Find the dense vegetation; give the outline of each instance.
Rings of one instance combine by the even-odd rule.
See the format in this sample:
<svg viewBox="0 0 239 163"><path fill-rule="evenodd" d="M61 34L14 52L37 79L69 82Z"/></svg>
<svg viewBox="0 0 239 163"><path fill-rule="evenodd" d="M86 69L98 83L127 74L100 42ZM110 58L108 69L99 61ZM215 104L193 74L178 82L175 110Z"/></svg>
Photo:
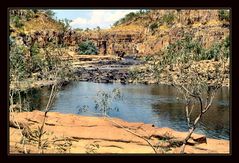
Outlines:
<svg viewBox="0 0 239 163"><path fill-rule="evenodd" d="M50 10L10 10L10 27L11 32L9 38L9 61L10 75L9 77L11 86L10 89L10 99L11 97L10 105L12 106L17 104L20 108L20 110L26 110L26 104L28 101L24 98L20 96L26 88L24 87L37 81L51 80L57 82L55 83L60 83L64 81L72 79L71 64L67 61L63 61L62 58L63 54L61 46L52 42L48 42L44 47L39 46L39 45L36 41L29 44L24 44L22 37L26 37L25 30L25 24L33 19L39 17L39 13L41 15L48 14L46 20L50 19L50 21L54 22L56 26L62 26L64 30L67 25L62 25L60 22L53 19L54 13Z"/></svg>
<svg viewBox="0 0 239 163"><path fill-rule="evenodd" d="M98 50L97 48L92 41L86 40L88 41L85 41L79 44L78 51L79 54L98 54Z"/></svg>
<svg viewBox="0 0 239 163"><path fill-rule="evenodd" d="M219 19L221 20L230 21L230 11L228 10L219 10Z"/></svg>
<svg viewBox="0 0 239 163"><path fill-rule="evenodd" d="M164 15L163 14L162 20L161 18L160 23L165 23L169 25L170 24L172 24L173 20L174 22L175 16L173 13L169 13Z"/></svg>
<svg viewBox="0 0 239 163"><path fill-rule="evenodd" d="M223 53L223 57L228 58L229 56L229 45L230 47L229 37L227 37L221 41L217 43L215 43L209 48L207 48L203 47L201 40L193 39L192 35L186 34L182 39L178 40L174 43L171 44L165 49L164 54L164 61L168 64L180 62L182 63L186 63L190 61L210 60L214 59L215 60L219 60L219 55Z"/></svg>
<svg viewBox="0 0 239 163"><path fill-rule="evenodd" d="M145 10L141 10L137 12L131 12L124 17L114 23L113 26L117 26L118 25L123 24L130 21L135 19L141 16L145 15L150 12L150 10L144 9Z"/></svg>
<svg viewBox="0 0 239 163"><path fill-rule="evenodd" d="M43 29L43 31L46 27L48 28L52 28L52 29L65 31L69 29L70 29L70 25L68 24L72 21L68 19L58 19L55 17L55 13L51 10L47 9L48 10L36 9L29 9L11 10L13 9L9 10L10 16L10 30L12 30L18 32L22 32L26 31Z"/></svg>

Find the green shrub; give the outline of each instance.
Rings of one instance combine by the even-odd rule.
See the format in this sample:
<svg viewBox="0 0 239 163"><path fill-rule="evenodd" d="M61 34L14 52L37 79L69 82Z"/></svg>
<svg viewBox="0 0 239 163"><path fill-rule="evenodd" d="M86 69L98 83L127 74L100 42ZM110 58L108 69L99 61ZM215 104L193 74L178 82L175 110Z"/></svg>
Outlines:
<svg viewBox="0 0 239 163"><path fill-rule="evenodd" d="M154 60L152 59L154 58L150 55L146 55L148 56L143 57L143 61L147 61L146 62Z"/></svg>
<svg viewBox="0 0 239 163"><path fill-rule="evenodd" d="M31 72L37 72L41 70L42 70L43 62L43 56L40 56L40 52L39 54L40 51L37 43L36 43L30 47L31 59L31 63L29 63L29 64L31 68Z"/></svg>
<svg viewBox="0 0 239 163"><path fill-rule="evenodd" d="M48 17L53 18L55 16L55 12L51 10L47 9L49 10L45 10L45 14L46 13Z"/></svg>
<svg viewBox="0 0 239 163"><path fill-rule="evenodd" d="M19 16L11 16L10 21L16 28L20 28L24 26L23 25L22 21L21 21Z"/></svg>
<svg viewBox="0 0 239 163"><path fill-rule="evenodd" d="M191 35L187 34L182 39L178 40L174 43L170 44L164 51L164 55L161 64L167 64L180 62L182 63L186 63L190 61L191 60L197 61L202 60L209 60L213 59L218 60L220 56L228 58L229 56L230 51L229 46L230 48L230 42L229 37L226 37L225 39L218 43L213 44L210 48L204 48L202 44L199 40L193 39Z"/></svg>
<svg viewBox="0 0 239 163"><path fill-rule="evenodd" d="M217 45L213 45L210 49L208 49L202 54L200 59L203 60L210 60L214 58L214 59L218 60L218 56L220 52L220 45L219 44L215 44Z"/></svg>
<svg viewBox="0 0 239 163"><path fill-rule="evenodd" d="M113 110L119 111L119 108L118 107L112 108L113 101L123 100L123 96L119 89L115 88L111 91L105 92L106 91L101 91L101 90L97 92L97 97L94 102L95 102L95 109L101 111L102 113L102 115L107 116L109 112L109 111L115 109Z"/></svg>
<svg viewBox="0 0 239 163"><path fill-rule="evenodd" d="M20 45L15 45L17 44L13 43L10 48L9 56L10 72L10 80L20 80L18 81L25 79L28 75L28 71L25 59L26 49L25 47Z"/></svg>
<svg viewBox="0 0 239 163"><path fill-rule="evenodd" d="M189 61L190 60L200 60L200 56L203 52L203 48L201 43L197 40L193 40L192 36L188 34L187 34L181 39L176 41L176 42L169 45L164 52L165 53L164 60L165 61L171 63L176 63L177 61L185 63Z"/></svg>
<svg viewBox="0 0 239 163"><path fill-rule="evenodd" d="M225 39L218 43L216 43L208 49L205 49L205 51L200 59L203 60L208 59L206 60L216 59L214 60L219 60L219 56L221 55L223 57L228 58L230 53L230 42L229 37L226 37Z"/></svg>
<svg viewBox="0 0 239 163"><path fill-rule="evenodd" d="M131 12L125 16L126 21L129 20L130 20L136 16L137 15L133 12Z"/></svg>
<svg viewBox="0 0 239 163"><path fill-rule="evenodd" d="M38 54L39 52L39 48L37 43L33 44L30 48L31 56L34 56Z"/></svg>
<svg viewBox="0 0 239 163"><path fill-rule="evenodd" d="M150 31L153 31L151 32L155 31L156 28L158 28L158 24L156 23L154 23L150 25L149 27Z"/></svg>
<svg viewBox="0 0 239 163"><path fill-rule="evenodd" d="M131 20L135 17L136 17L136 14L133 12L131 12L124 17L117 21L112 25L116 26L122 24Z"/></svg>
<svg viewBox="0 0 239 163"><path fill-rule="evenodd" d="M64 32L65 31L66 31L70 29L70 23L73 21L69 19L64 18L66 19L61 19L57 20L57 23L60 24ZM54 22L54 19L53 20Z"/></svg>
<svg viewBox="0 0 239 163"><path fill-rule="evenodd" d="M174 21L175 17L173 13L171 13L163 15L162 20L163 23L170 24Z"/></svg>
<svg viewBox="0 0 239 163"><path fill-rule="evenodd" d="M230 20L230 12L227 10L220 10L218 14L219 14L219 19L223 21L223 20L228 21Z"/></svg>
<svg viewBox="0 0 239 163"><path fill-rule="evenodd" d="M80 44L79 45L78 50L79 54L98 54L98 50L97 48L92 41L86 40L88 41L83 42Z"/></svg>
<svg viewBox="0 0 239 163"><path fill-rule="evenodd" d="M34 17L35 13L33 10L26 9L22 10L16 9L18 10L10 10L10 20L14 25L15 23L15 27L20 28L23 24L23 22L28 21Z"/></svg>
<svg viewBox="0 0 239 163"><path fill-rule="evenodd" d="M222 45L223 49L222 47L223 51L224 57L228 58L230 54L230 39L228 35L222 42L223 47Z"/></svg>
<svg viewBox="0 0 239 163"><path fill-rule="evenodd" d="M122 18L114 23L113 26L115 26L125 23L134 19L141 16L146 14L150 12L150 10L146 9L143 10L142 8L140 11L134 12L130 12L129 14L125 15L126 16Z"/></svg>

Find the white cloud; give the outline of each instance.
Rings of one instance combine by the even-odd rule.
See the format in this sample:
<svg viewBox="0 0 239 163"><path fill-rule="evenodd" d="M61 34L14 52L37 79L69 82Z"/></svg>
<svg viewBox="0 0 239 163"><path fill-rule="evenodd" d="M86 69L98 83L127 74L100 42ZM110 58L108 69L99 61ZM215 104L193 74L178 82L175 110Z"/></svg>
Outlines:
<svg viewBox="0 0 239 163"><path fill-rule="evenodd" d="M79 18L81 17L75 19L69 24L72 26L79 24L86 24L87 22L87 20L83 18Z"/></svg>
<svg viewBox="0 0 239 163"><path fill-rule="evenodd" d="M73 28L94 28L98 26L102 28L109 28L110 26L111 25L118 20L123 17L127 14L131 12L138 11L136 10L92 10L94 11L90 11L90 16L88 19L83 17L79 17L73 20L70 24Z"/></svg>

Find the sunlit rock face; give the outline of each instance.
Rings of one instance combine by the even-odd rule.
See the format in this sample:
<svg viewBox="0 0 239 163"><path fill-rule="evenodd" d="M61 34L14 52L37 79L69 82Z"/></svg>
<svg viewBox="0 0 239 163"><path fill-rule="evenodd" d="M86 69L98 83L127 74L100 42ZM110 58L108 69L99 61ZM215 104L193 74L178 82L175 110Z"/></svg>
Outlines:
<svg viewBox="0 0 239 163"><path fill-rule="evenodd" d="M136 54L147 55L154 54L159 52L170 44L182 38L187 33L191 35L195 39L200 40L203 46L207 48L213 45L213 43L218 42L229 35L230 22L220 19L219 14L219 10L151 10L148 14L137 17L122 24L118 25L106 30L106 29L83 31L70 30L64 31L57 28L46 28L39 30L38 27L34 31L35 28L18 33L11 28L12 35L18 38L19 44L24 44L29 46L37 42L40 47L44 47L50 43L66 46L70 47L76 51L79 44L84 41L90 40L98 47L98 54L103 55L113 55L132 54ZM39 16L35 19L40 19L47 23L46 18L45 16ZM48 23L50 27L53 23ZM23 13L14 13L17 14L25 14ZM155 28L151 28L153 24ZM31 22L31 20L27 25Z"/></svg>
<svg viewBox="0 0 239 163"><path fill-rule="evenodd" d="M156 153L153 149L142 137L146 138L153 145L158 149L157 154L170 153L180 153L183 140L188 133L176 131L170 128L162 127L164 128L158 128L151 124L147 124L140 122L129 122L116 118L108 118L84 116L69 114L63 114L56 112L48 112L46 120L44 130L47 134L44 134L43 141L48 140L48 146L42 150L44 154L49 153L90 153L86 145L94 144L98 144L98 147L94 153ZM28 153L39 153L39 149L33 138L31 133L37 130L42 123L44 112L36 111L31 112L11 113L10 116L9 122L10 130L9 128L10 135L9 140L10 154L16 154L24 152L23 144L19 143L22 137L21 132L27 139L31 140L31 143L26 144ZM229 146L230 142L226 140L220 140L207 138L203 135L196 134L194 133L189 141L190 145L186 145L185 153L212 154L216 153L227 154L229 153ZM57 148L59 144L65 143L66 140L70 140L71 144L67 150L64 150ZM19 122L17 126L15 122Z"/></svg>

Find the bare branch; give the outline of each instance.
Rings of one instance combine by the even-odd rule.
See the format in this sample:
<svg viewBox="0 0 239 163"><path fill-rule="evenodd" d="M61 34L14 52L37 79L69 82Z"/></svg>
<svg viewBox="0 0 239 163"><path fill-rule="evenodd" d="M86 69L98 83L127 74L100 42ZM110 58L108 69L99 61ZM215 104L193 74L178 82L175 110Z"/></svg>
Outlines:
<svg viewBox="0 0 239 163"><path fill-rule="evenodd" d="M211 96L210 100L208 104L202 112L203 114L207 112L207 111L210 107L211 106L216 93L216 91L214 91Z"/></svg>
<svg viewBox="0 0 239 163"><path fill-rule="evenodd" d="M196 95L192 93L186 88L182 85L181 86L188 94L189 92L189 95L198 99L200 104L200 112L202 113L203 112L203 108L202 99L199 95Z"/></svg>

